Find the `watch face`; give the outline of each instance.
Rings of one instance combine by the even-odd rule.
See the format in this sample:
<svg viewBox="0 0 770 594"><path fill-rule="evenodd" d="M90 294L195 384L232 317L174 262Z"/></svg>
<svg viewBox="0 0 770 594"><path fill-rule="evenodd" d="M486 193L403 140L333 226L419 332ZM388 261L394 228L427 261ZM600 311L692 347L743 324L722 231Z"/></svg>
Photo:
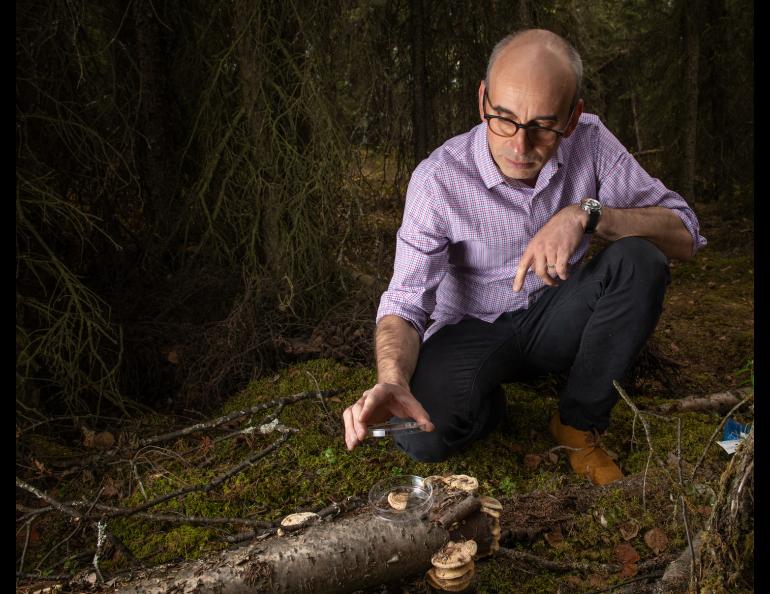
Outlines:
<svg viewBox="0 0 770 594"><path fill-rule="evenodd" d="M593 211L601 211L601 203L594 199L590 198L586 198L581 201L581 206L586 210L590 212Z"/></svg>

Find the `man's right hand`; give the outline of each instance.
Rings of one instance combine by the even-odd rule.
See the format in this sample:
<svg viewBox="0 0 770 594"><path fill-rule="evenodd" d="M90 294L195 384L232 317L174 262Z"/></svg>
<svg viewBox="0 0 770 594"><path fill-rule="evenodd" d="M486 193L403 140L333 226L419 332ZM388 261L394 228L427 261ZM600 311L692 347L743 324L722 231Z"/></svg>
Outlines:
<svg viewBox="0 0 770 594"><path fill-rule="evenodd" d="M426 424L425 431L433 431L434 427L426 411L408 389L398 384L378 383L372 388L364 392L361 398L355 403L344 411L343 416L345 428L345 439L348 449L352 450L363 442L367 434L367 425L385 422L393 416L413 419L419 423Z"/></svg>

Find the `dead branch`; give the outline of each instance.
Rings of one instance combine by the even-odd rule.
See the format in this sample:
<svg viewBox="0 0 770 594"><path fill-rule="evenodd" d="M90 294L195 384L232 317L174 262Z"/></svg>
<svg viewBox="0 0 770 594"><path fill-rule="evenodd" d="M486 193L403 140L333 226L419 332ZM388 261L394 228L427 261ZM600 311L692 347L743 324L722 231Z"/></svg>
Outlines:
<svg viewBox="0 0 770 594"><path fill-rule="evenodd" d="M243 410L235 411L229 414L210 421L196 424L176 431L160 435L142 439L139 442L139 447L173 439L207 429L211 429L227 423L239 418L250 415L265 409L273 407L282 407L308 398L315 397L325 398L341 393L340 389L334 389L321 392L305 392L267 402L260 403Z"/></svg>
<svg viewBox="0 0 770 594"><path fill-rule="evenodd" d="M108 513L103 517L130 516L134 516L160 522L179 523L183 523L195 525L229 525L236 524L252 526L259 528L268 528L274 525L270 522L240 518L220 518L187 516L180 514L167 514L140 512L134 512L130 509L122 508L101 504L96 504L95 509ZM75 507L85 504L84 502L72 502L68 504Z"/></svg>
<svg viewBox="0 0 770 594"><path fill-rule="evenodd" d="M733 390L729 390L704 396L692 396L682 399L662 404L656 407L655 410L666 413L675 412L693 412L718 411L722 415L738 404L750 394L753 393L753 388L740 388Z"/></svg>
<svg viewBox="0 0 770 594"><path fill-rule="evenodd" d="M543 558L525 551L521 551L505 547L501 547L496 554L498 556L503 556L512 560L535 565L545 570L563 573L568 572L595 573L606 573L604 574L616 573L621 570L621 566L616 564L569 563L555 561Z"/></svg>
<svg viewBox="0 0 770 594"><path fill-rule="evenodd" d="M441 526L446 528L457 522L462 520L481 508L481 503L479 497L472 495L468 495L458 503L452 506L435 520Z"/></svg>
<svg viewBox="0 0 770 594"><path fill-rule="evenodd" d="M671 477L665 464L653 447L648 423L645 417L639 410L619 383L613 379L613 384L619 394L629 407L634 413L634 420L639 419L644 429L648 445L649 451L648 461L647 465L649 466L649 462L653 457L660 467L667 474L671 485L678 489L680 496L683 492L683 486L681 485ZM643 489L643 501L646 493ZM644 475L646 478L647 472L646 467Z"/></svg>
<svg viewBox="0 0 770 594"><path fill-rule="evenodd" d="M61 503L52 497L35 487L16 477L16 486L29 492L50 504L54 508L63 513L79 521L82 516L78 511L67 505Z"/></svg>
<svg viewBox="0 0 770 594"><path fill-rule="evenodd" d="M247 457L239 464L225 473L217 477L208 483L200 485L191 485L170 493L160 496L134 508L111 513L105 517L125 517L130 516L170 499L193 492L199 491L208 492L238 473L251 466L258 460L274 450L284 443L296 429L288 428L275 442L259 451Z"/></svg>

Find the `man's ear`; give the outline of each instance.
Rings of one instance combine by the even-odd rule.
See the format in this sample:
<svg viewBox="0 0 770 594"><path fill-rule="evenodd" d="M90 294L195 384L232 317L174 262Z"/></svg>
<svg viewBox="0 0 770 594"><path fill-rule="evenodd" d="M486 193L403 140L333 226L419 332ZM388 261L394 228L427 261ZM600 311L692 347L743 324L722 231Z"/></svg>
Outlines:
<svg viewBox="0 0 770 594"><path fill-rule="evenodd" d="M480 118L483 123L484 120L484 112L485 114L484 105L484 94L486 89L484 79L480 83L478 91L478 100L479 112Z"/></svg>
<svg viewBox="0 0 770 594"><path fill-rule="evenodd" d="M579 99L573 111L572 117L568 123L565 129L563 137L565 138L570 136L575 129L579 120L580 116L583 112L584 102L582 99Z"/></svg>

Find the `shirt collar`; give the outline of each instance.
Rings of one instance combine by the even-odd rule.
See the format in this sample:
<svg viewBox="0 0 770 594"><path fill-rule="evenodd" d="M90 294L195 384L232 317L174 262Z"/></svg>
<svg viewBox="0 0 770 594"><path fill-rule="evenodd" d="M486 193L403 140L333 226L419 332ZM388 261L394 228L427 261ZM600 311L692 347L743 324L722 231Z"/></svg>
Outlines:
<svg viewBox="0 0 770 594"><path fill-rule="evenodd" d="M488 190L502 183L506 183L506 179L492 158L487 139L487 123L483 122L476 127L473 143L474 159L482 179ZM562 142L560 142L555 152L541 170L535 187L544 187L562 164L564 156Z"/></svg>

